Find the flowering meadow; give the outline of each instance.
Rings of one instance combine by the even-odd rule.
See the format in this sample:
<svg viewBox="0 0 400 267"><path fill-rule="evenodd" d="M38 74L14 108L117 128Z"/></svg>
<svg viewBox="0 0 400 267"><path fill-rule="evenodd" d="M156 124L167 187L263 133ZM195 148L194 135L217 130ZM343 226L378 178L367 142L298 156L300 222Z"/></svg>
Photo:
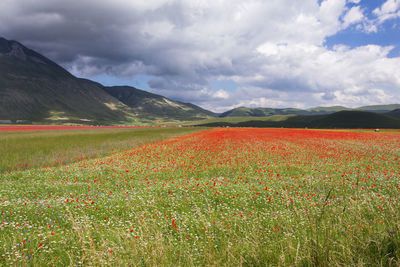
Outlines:
<svg viewBox="0 0 400 267"><path fill-rule="evenodd" d="M0 173L29 169L47 166L60 166L87 159L103 157L138 146L150 143L161 141L175 137L199 131L205 128L184 127L180 128L174 127L165 128L115 127L78 127L72 128L61 126L43 126L31 125L3 126L0 125Z"/></svg>
<svg viewBox="0 0 400 267"><path fill-rule="evenodd" d="M324 266L346 265L373 266L400 266L400 132L372 132L284 129L219 128L191 134L164 141L141 146L103 158L87 160L64 166L17 171L3 174L0 181L0 265L84 265L181 266L196 265L235 266L239 265Z"/></svg>
<svg viewBox="0 0 400 267"><path fill-rule="evenodd" d="M28 131L44 131L65 130L78 130L99 129L122 129L143 128L147 128L145 127L140 127L134 126L136 127L124 126L73 126L53 125L0 125L0 132Z"/></svg>

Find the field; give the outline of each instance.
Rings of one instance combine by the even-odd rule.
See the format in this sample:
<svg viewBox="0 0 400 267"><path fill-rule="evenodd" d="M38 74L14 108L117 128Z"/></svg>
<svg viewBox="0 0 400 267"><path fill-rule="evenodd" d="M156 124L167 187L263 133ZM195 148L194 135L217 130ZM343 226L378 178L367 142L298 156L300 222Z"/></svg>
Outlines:
<svg viewBox="0 0 400 267"><path fill-rule="evenodd" d="M38 167L63 165L85 159L100 157L137 146L170 138L202 130L198 128L146 128L124 127L109 127L53 126L0 126L0 173L16 170L20 170Z"/></svg>
<svg viewBox="0 0 400 267"><path fill-rule="evenodd" d="M232 123L237 123L251 121L262 121L279 122L287 120L289 118L297 116L295 115L271 115L273 116L257 117L248 117L250 116L244 117L230 117L214 118L206 119L198 121L192 121L184 123L186 125L197 125L213 123L219 123L223 122Z"/></svg>
<svg viewBox="0 0 400 267"><path fill-rule="evenodd" d="M220 128L195 133L137 147L107 156L55 167L30 169L3 173L0 182L0 265L78 265L189 266L193 265L234 266L240 265L255 266L273 265L288 266L400 266L400 133L283 129Z"/></svg>

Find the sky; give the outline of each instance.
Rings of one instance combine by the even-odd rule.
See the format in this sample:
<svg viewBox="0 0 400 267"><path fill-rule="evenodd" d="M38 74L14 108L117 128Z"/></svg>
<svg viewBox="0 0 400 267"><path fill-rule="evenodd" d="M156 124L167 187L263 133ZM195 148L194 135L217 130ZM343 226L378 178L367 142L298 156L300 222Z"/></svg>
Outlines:
<svg viewBox="0 0 400 267"><path fill-rule="evenodd" d="M0 36L18 41L50 58L77 76L94 80L106 85L129 85L177 100L196 104L219 113L240 106L281 108L290 107L304 108L320 106L343 105L349 107L378 104L400 103L400 0L189 0L0 0Z"/></svg>

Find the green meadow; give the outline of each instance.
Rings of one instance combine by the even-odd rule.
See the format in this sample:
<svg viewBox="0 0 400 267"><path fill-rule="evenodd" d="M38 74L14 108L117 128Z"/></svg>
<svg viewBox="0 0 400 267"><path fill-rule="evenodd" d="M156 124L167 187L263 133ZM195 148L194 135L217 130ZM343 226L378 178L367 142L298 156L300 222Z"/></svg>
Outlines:
<svg viewBox="0 0 400 267"><path fill-rule="evenodd" d="M167 139L201 130L201 128L182 128L170 127L168 128L143 128L121 129L68 130L42 131L0 132L0 173L16 170L35 168L45 166L55 166L62 165L81 160L109 155L116 152L121 151L137 146Z"/></svg>
<svg viewBox="0 0 400 267"><path fill-rule="evenodd" d="M29 148L32 154L40 156L48 162L41 165L40 160L25 169L2 172L0 182L0 266L400 266L400 132L372 132L289 129L265 129L219 128L202 131L198 128L173 128L167 129L143 129L91 132L10 133L1 135L12 141L8 143L8 153L19 151ZM57 158L68 158L73 162L51 167L40 167L47 164L55 164ZM91 152L91 158L74 161L73 154L80 156ZM53 149L48 146L44 137L53 141ZM44 156L54 152L54 158ZM18 140L25 140L20 147Z"/></svg>

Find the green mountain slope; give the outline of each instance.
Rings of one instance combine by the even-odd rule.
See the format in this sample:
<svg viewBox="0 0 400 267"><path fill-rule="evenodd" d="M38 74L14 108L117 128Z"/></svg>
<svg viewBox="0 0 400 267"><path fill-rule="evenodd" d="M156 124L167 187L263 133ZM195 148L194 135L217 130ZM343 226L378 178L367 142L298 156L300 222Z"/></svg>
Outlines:
<svg viewBox="0 0 400 267"><path fill-rule="evenodd" d="M101 122L127 120L129 116L129 108L105 92L100 84L87 80L76 78L60 66L34 51L27 48L15 41L10 41L0 38L0 120L9 120L48 121L87 120Z"/></svg>
<svg viewBox="0 0 400 267"><path fill-rule="evenodd" d="M159 95L153 94L128 86L105 87L98 83L88 80L77 78L49 59L15 41L10 41L0 37L0 121L15 121L58 122L70 122L107 123L158 120L168 121L173 120L197 120L212 117L217 115L192 104L174 101Z"/></svg>
<svg viewBox="0 0 400 267"><path fill-rule="evenodd" d="M357 110L373 112L378 113L385 113L396 109L400 109L400 104L390 104L388 105L378 105L364 106L357 108Z"/></svg>
<svg viewBox="0 0 400 267"><path fill-rule="evenodd" d="M316 128L396 128L400 128L400 120L381 114L369 112L357 111L342 111L327 115L324 116L324 117L313 120L309 123L309 127Z"/></svg>
<svg viewBox="0 0 400 267"><path fill-rule="evenodd" d="M253 108L241 107L230 110L225 112L220 115L220 117L261 117L277 115L323 115L330 114L341 111L349 111L354 110L371 112L378 113L386 113L392 110L396 109L400 109L400 104L392 104L390 105L383 105L365 106L354 109L349 108L341 106L319 107L305 109L285 108L287 109L264 108Z"/></svg>
<svg viewBox="0 0 400 267"><path fill-rule="evenodd" d="M234 123L245 122L250 120L271 121L276 121L274 122L286 120L291 117L298 116L296 115L271 115L273 116L257 117L251 117L251 118L247 116L241 117L215 117L207 119L200 121L189 121L184 124L187 125L197 125L201 123L202 124L217 123Z"/></svg>
<svg viewBox="0 0 400 267"><path fill-rule="evenodd" d="M398 118L400 119L400 108L398 109L396 109L386 113L384 114L387 115L391 117Z"/></svg>
<svg viewBox="0 0 400 267"><path fill-rule="evenodd" d="M309 115L328 114L340 111L346 110L350 110L352 109L340 106L334 106L330 107L320 107L312 108L304 110L305 109L287 108L283 109L269 108L253 108L241 107L230 110L221 114L220 117L261 117L279 115Z"/></svg>
<svg viewBox="0 0 400 267"><path fill-rule="evenodd" d="M261 117L277 115L302 114L307 114L308 112L304 110L292 108L283 109L265 108L254 108L240 107L228 111L221 114L220 117Z"/></svg>
<svg viewBox="0 0 400 267"><path fill-rule="evenodd" d="M125 86L115 86L113 87L104 87L105 91L123 103L131 108L133 112L151 119L165 119L188 120L198 120L216 116L216 114L189 103L184 103L172 100L165 97L147 92L133 87Z"/></svg>
<svg viewBox="0 0 400 267"><path fill-rule="evenodd" d="M279 120L253 120L243 121L236 123L219 121L198 125L201 126L214 126L249 127L277 127L298 128L302 128L306 127L311 128L369 128L400 129L400 119L394 118L383 114L360 111L342 111L326 115L308 115L284 116Z"/></svg>
<svg viewBox="0 0 400 267"><path fill-rule="evenodd" d="M329 107L320 107L310 108L305 111L307 111L309 115L325 114L332 113L342 111L347 111L352 109L342 106L331 106Z"/></svg>

